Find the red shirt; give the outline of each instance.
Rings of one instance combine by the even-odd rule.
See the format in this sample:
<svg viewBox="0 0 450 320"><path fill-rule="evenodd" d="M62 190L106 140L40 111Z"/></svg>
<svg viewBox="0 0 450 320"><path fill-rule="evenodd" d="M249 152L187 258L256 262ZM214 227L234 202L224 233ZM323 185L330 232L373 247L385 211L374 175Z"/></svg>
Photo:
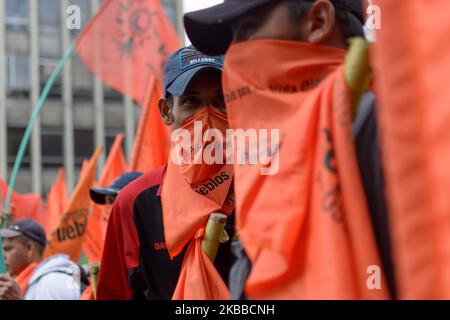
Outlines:
<svg viewBox="0 0 450 320"><path fill-rule="evenodd" d="M161 185L163 178L165 167L161 167L146 174L131 183L121 191L116 199L110 215L101 262L99 276L97 291L97 300L130 300L133 296L133 291L130 287L129 282L129 271L139 267L139 257L140 251L138 234L135 226L133 214L133 207L137 196L143 191L154 186Z"/></svg>

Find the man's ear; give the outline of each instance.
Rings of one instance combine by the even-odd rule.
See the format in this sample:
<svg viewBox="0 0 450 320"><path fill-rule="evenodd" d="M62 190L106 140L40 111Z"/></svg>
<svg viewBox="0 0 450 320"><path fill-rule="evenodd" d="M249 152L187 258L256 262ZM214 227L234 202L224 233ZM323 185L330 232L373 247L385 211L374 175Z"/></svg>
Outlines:
<svg viewBox="0 0 450 320"><path fill-rule="evenodd" d="M310 43L327 45L334 41L331 39L335 30L335 26L336 22L334 5L328 0L317 0L312 6L307 15L306 31L303 37Z"/></svg>
<svg viewBox="0 0 450 320"><path fill-rule="evenodd" d="M159 101L159 108L160 114L165 125L170 126L173 124L174 120L171 108L168 102L165 98L161 98Z"/></svg>
<svg viewBox="0 0 450 320"><path fill-rule="evenodd" d="M27 256L30 261L33 260L37 251L36 247L33 243L32 241L27 241L25 245L26 251L27 252Z"/></svg>

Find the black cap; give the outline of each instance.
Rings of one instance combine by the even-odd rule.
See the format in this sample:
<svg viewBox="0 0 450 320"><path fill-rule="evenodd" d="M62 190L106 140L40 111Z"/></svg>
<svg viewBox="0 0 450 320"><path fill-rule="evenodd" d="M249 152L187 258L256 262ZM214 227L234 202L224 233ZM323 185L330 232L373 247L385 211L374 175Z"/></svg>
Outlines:
<svg viewBox="0 0 450 320"><path fill-rule="evenodd" d="M102 188L90 188L90 197L95 203L103 205L106 204L106 196L115 196L125 187L130 183L138 178L143 175L141 172L130 172L123 174L116 179L110 186Z"/></svg>
<svg viewBox="0 0 450 320"><path fill-rule="evenodd" d="M166 64L164 79L164 86L165 94L169 93L176 96L182 96L184 93L190 82L199 72L207 69L211 69L221 71L223 68L224 57L222 55L218 56L208 56L203 54L192 46L188 46L177 51L169 58Z"/></svg>
<svg viewBox="0 0 450 320"><path fill-rule="evenodd" d="M42 226L39 225L36 221L29 219L25 219L12 223L8 228L0 230L0 236L5 239L14 238L20 236L24 236L31 240L32 240L43 246L47 245L46 244L46 238L45 231Z"/></svg>
<svg viewBox="0 0 450 320"><path fill-rule="evenodd" d="M280 0L225 0L224 3L205 9L184 14L184 23L187 35L192 43L197 49L206 54L215 55L225 54L232 40L231 22L235 19L253 10L258 9L267 4L280 2ZM352 13L364 24L364 15L361 0L330 0L336 7L346 10ZM316 0L303 0L309 2L313 2Z"/></svg>

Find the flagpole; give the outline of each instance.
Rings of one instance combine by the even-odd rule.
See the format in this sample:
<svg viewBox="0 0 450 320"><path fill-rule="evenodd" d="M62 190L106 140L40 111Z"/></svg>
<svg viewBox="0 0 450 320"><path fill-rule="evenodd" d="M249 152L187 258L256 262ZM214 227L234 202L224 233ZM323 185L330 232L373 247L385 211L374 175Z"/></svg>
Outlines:
<svg viewBox="0 0 450 320"><path fill-rule="evenodd" d="M7 195L4 204L5 219L2 222L2 228L6 228L10 204L18 172L19 171L24 154L29 142L33 127L36 122L39 118L42 109L50 91L55 81L66 63L72 56L75 50L75 43L72 43L68 48L47 81L38 101L34 108L19 148L9 182ZM3 250L0 250L0 274L6 273L3 254ZM2 248L2 240L0 237L0 248Z"/></svg>
<svg viewBox="0 0 450 320"><path fill-rule="evenodd" d="M369 53L369 43L363 38L357 37L350 40L350 46L345 60L344 73L345 78L348 84L349 90L352 100L352 118L355 119L357 114L360 103L364 93L368 87L371 79L371 75Z"/></svg>

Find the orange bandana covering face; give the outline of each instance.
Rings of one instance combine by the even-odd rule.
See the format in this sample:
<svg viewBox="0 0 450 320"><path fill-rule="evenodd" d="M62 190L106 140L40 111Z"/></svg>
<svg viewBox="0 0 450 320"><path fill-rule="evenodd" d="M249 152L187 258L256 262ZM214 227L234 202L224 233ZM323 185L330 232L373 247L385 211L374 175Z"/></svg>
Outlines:
<svg viewBox="0 0 450 320"><path fill-rule="evenodd" d="M229 215L234 207L234 203L228 198L233 176L233 168L232 164L226 164L224 140L216 137L225 137L225 131L228 125L226 115L215 111L208 107L185 122L180 129L176 130L172 135L173 142L166 174L164 180L161 197L163 210L164 232L168 250L171 257L176 257L190 240L191 242L186 252L177 287L174 294L173 299L228 299L228 290L211 262L201 247L201 242L205 227L210 214L214 212L219 212ZM211 164L212 158L216 160Z"/></svg>
<svg viewBox="0 0 450 320"><path fill-rule="evenodd" d="M227 116L208 107L188 120L172 134L172 145L168 164L161 195L163 212L165 237L171 258L177 256L188 242L193 239L198 229L205 225L210 214L214 212L221 212L229 215L233 209L226 200L233 179L233 166L226 163L223 140L207 137L214 133L224 137L227 126ZM215 158L221 163L208 164L210 155L214 155L220 151L223 156Z"/></svg>
<svg viewBox="0 0 450 320"><path fill-rule="evenodd" d="M36 263L32 263L25 268L15 279L21 289L23 295L25 296L26 292L28 288L29 282L33 274L33 273L38 266L40 264L35 262Z"/></svg>
<svg viewBox="0 0 450 320"><path fill-rule="evenodd" d="M378 252L372 229L355 154L351 128L350 99L344 78L342 66L346 52L342 50L289 41L267 40L257 40L232 45L226 56L223 77L224 92L227 104L230 128L280 130L280 140L278 146L279 171L271 175L261 175L260 165L235 166L235 183L237 230L252 264L252 270L246 285L246 294L253 299L376 299L389 297L382 270Z"/></svg>

